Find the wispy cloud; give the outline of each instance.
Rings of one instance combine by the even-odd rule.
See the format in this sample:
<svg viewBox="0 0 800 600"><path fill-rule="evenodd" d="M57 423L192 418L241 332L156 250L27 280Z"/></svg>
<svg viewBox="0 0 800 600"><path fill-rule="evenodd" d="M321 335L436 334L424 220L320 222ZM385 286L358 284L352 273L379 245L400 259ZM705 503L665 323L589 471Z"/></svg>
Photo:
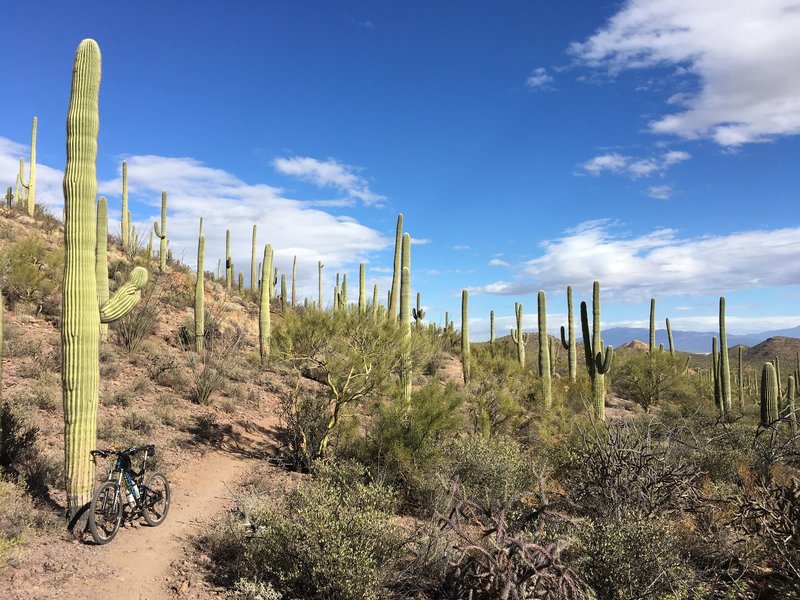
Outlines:
<svg viewBox="0 0 800 600"><path fill-rule="evenodd" d="M495 266L508 267L509 263L501 259L495 258L489 261L489 266Z"/></svg>
<svg viewBox="0 0 800 600"><path fill-rule="evenodd" d="M547 73L547 69L543 67L538 67L533 70L526 80L526 84L529 89L538 90L551 90L553 89L552 85L554 81L553 77Z"/></svg>
<svg viewBox="0 0 800 600"><path fill-rule="evenodd" d="M333 188L345 193L350 197L360 200L369 205L381 204L386 200L385 196L377 194L370 190L367 180L357 173L363 169L330 159L322 161L312 157L294 156L289 158L281 157L275 158L272 164L277 171L283 174L301 179L321 188Z"/></svg>
<svg viewBox="0 0 800 600"><path fill-rule="evenodd" d="M470 294L481 295L520 295L534 293L539 290L533 284L517 282L498 281L483 285L470 287L467 288Z"/></svg>
<svg viewBox="0 0 800 600"><path fill-rule="evenodd" d="M431 240L426 238L417 238L411 237L411 244L414 245L426 245L430 244Z"/></svg>
<svg viewBox="0 0 800 600"><path fill-rule="evenodd" d="M466 251L471 249L472 248L468 245L455 245L451 248L456 251Z"/></svg>
<svg viewBox="0 0 800 600"><path fill-rule="evenodd" d="M785 315L761 317L731 315L726 314L726 326L729 333L740 335L750 333L759 333L772 330L784 329L800 325L800 315ZM689 331L712 332L718 331L719 321L719 314L701 316L683 317L670 317L670 324L672 329L678 331ZM621 327L644 328L649 327L649 321L645 319L639 320L625 320L606 322L602 323L604 327Z"/></svg>
<svg viewBox="0 0 800 600"><path fill-rule="evenodd" d="M648 188L646 193L650 197L661 200L667 200L671 197L673 190L672 185L660 185L656 186L652 186Z"/></svg>
<svg viewBox="0 0 800 600"><path fill-rule="evenodd" d="M623 174L633 179L648 177L654 174L664 175L670 167L690 159L691 155L684 151L668 151L656 157L638 158L614 152L602 154L594 157L579 166L581 170L576 174L583 174L587 173L593 176L598 176L604 173Z"/></svg>
<svg viewBox="0 0 800 600"><path fill-rule="evenodd" d="M716 294L737 290L777 286L795 285L800 279L800 227L766 230L757 230L697 237L681 237L675 229L661 229L635 236L624 234L619 226L605 220L586 222L567 232L560 238L542 243L543 255L525 263L522 269L523 277L536 282L544 290L571 284L587 287L595 280L602 281L604 292L611 298L624 301L641 301L653 297Z"/></svg>
<svg viewBox="0 0 800 600"><path fill-rule="evenodd" d="M796 0L702 0L629 0L604 26L583 42L571 44L569 51L583 64L613 74L626 70L670 66L675 66L674 77L695 87L697 92L676 94L666 100L667 106L679 106L684 109L657 118L648 125L654 133L673 134L686 138L710 138L721 146L734 147L747 143L769 141L777 137L800 133L800 79L786 75L795 72L800 60L800 10Z"/></svg>

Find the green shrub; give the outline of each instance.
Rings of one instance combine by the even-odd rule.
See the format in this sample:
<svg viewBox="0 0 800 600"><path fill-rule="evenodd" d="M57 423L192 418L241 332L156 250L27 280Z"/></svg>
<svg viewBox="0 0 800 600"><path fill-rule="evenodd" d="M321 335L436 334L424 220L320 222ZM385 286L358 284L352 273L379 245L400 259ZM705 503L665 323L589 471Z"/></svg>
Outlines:
<svg viewBox="0 0 800 600"><path fill-rule="evenodd" d="M36 311L48 315L57 315L60 310L60 285L63 278L63 270L64 256L63 249L53 250L47 249L43 241L34 235L28 235L5 246L0 253L0 284L10 309L19 302L36 306Z"/></svg>
<svg viewBox="0 0 800 600"><path fill-rule="evenodd" d="M144 434L150 434L155 428L157 424L156 419L151 415L149 413L137 410L131 410L122 417L122 425L125 429L138 432Z"/></svg>
<svg viewBox="0 0 800 600"><path fill-rule="evenodd" d="M31 455L39 432L38 428L27 423L9 403L5 402L0 407L0 471L8 471L14 467L18 467L21 462Z"/></svg>
<svg viewBox="0 0 800 600"><path fill-rule="evenodd" d="M350 464L321 466L316 476L302 484L275 503L261 498L249 512L246 523L242 517L222 527L207 540L218 565L225 565L235 580L243 578L270 582L289 598L316 600L376 600L387 597L386 589L402 551L400 531L390 523L395 499L391 489L370 479L361 466Z"/></svg>

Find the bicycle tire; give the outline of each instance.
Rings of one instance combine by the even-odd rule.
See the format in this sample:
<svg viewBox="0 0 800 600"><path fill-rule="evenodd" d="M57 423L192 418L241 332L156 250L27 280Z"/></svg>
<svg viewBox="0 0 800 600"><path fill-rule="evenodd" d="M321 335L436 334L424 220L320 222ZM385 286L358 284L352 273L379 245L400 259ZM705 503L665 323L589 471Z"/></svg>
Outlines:
<svg viewBox="0 0 800 600"><path fill-rule="evenodd" d="M154 527L160 525L165 519L169 510L171 497L171 493L169 483L163 473L159 472L154 472L147 476L142 486L142 515L149 526Z"/></svg>
<svg viewBox="0 0 800 600"><path fill-rule="evenodd" d="M122 497L117 483L108 480L97 489L91 501L88 522L88 528L95 543L99 545L108 544L115 536L119 529L123 514Z"/></svg>

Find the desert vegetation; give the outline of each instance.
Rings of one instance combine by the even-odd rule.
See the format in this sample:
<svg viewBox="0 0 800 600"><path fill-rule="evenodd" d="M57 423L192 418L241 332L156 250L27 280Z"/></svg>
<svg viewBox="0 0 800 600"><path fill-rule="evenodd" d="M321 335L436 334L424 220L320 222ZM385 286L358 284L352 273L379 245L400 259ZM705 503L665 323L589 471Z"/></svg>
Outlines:
<svg viewBox="0 0 800 600"><path fill-rule="evenodd" d="M101 53L92 39L83 41L76 54L67 130L68 144L63 224L35 204L35 118L29 173L0 209L0 272L7 325L2 343L5 378L0 415L0 564L17 565L28 540L63 537L61 513L75 537L82 534L81 510L89 501L98 476L89 452L100 444L121 446L157 439L166 451L156 459L181 464L169 454L213 448L259 461L232 495L236 506L204 525L194 538L194 552L205 557L203 577L231 597L276 600L597 598L601 599L788 598L800 596L800 454L796 402L800 353L752 362L727 348L724 297L719 300L719 333L710 356L694 356L655 345L655 300L651 301L650 340L644 347L613 348L602 343L600 281L579 306L576 331L572 286L566 289L568 318L558 339L548 335L546 292L537 293L537 330L527 332L520 298L511 332L483 343L469 343L469 293L462 292L461 325L427 323L419 291L412 306L411 238L397 218L393 283L385 305L374 288L370 298L361 264L356 293L349 297L346 273L339 277L329 303L324 301L320 261L318 298L297 298L296 273L277 273L272 245L264 245L260 270L253 226L250 290L237 278L229 248L216 274L207 272L201 220L195 271L169 255L168 192L162 194L157 251L132 227L127 204L127 166L123 165L122 236L109 239L95 174ZM277 427L260 432L268 447L244 447L242 423L268 410Z"/></svg>

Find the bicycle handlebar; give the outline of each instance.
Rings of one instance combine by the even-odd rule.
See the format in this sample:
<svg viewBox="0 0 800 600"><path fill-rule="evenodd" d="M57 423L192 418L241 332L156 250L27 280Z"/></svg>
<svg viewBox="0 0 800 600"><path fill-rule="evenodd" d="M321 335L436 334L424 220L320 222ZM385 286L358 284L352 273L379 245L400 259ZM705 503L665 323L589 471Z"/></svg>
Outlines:
<svg viewBox="0 0 800 600"><path fill-rule="evenodd" d="M121 455L125 454L128 455L133 455L139 452L144 451L151 455L155 454L155 444L148 444L148 445L131 447L124 450L120 450L112 449L104 450L96 449L89 452L93 456L98 456L105 458L112 454Z"/></svg>

